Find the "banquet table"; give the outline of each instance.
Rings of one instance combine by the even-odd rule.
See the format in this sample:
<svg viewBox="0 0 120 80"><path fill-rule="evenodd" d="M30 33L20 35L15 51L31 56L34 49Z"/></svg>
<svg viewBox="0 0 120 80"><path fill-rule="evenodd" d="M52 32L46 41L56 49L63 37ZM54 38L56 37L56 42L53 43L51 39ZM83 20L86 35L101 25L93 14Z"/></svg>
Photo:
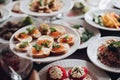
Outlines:
<svg viewBox="0 0 120 80"><path fill-rule="evenodd" d="M83 48L85 49L80 49L76 50L73 54L65 58L66 59L76 59L85 60L92 63L88 57L87 54L87 48ZM39 64L34 62L33 65L33 67L30 73L24 80L29 80L32 70L34 70L34 69L38 71L40 71L42 68L51 63L52 62L48 63L41 63ZM101 34L101 37L108 36L116 36L120 37L120 31L108 31L99 29ZM116 73L110 72L103 70L106 74L107 73L112 80L116 80L120 77L120 73ZM0 64L0 80L10 80L10 79L3 70ZM113 8L115 8L114 6Z"/></svg>
<svg viewBox="0 0 120 80"><path fill-rule="evenodd" d="M86 50L88 49L86 48L82 49L76 51L71 55L70 56L65 58L66 59L78 59L85 60L91 62L88 57L87 54ZM120 36L120 32L118 31L119 32L110 31L100 30L101 34L101 37L106 36ZM35 69L38 71L40 70L47 65L51 63L43 63L39 64L34 62L33 67L33 69L32 68L31 73L34 68ZM102 70L105 72L109 75L109 78L110 76L112 80L118 80L116 79L120 77L120 74L116 73L114 73ZM0 66L0 80L8 80L10 79L6 78L7 76L4 72ZM31 74L30 72L30 74L23 80L29 80L29 78Z"/></svg>

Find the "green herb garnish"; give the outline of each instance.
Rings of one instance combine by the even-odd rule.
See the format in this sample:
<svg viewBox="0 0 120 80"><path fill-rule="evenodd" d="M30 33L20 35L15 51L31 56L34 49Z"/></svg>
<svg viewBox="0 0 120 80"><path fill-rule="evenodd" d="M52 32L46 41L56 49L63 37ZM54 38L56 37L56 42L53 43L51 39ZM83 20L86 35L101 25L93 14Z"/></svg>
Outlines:
<svg viewBox="0 0 120 80"><path fill-rule="evenodd" d="M22 42L19 46L19 48L25 48L28 44L28 42Z"/></svg>
<svg viewBox="0 0 120 80"><path fill-rule="evenodd" d="M40 51L42 48L42 46L40 46L36 44L32 46L38 51Z"/></svg>
<svg viewBox="0 0 120 80"><path fill-rule="evenodd" d="M29 25L33 23L31 18L28 16L23 20L23 23L22 21L23 26Z"/></svg>
<svg viewBox="0 0 120 80"><path fill-rule="evenodd" d="M83 26L81 25L76 24L78 25L73 25L72 29L73 28L78 29Z"/></svg>
<svg viewBox="0 0 120 80"><path fill-rule="evenodd" d="M26 29L31 35L33 32L34 29L35 31L35 27L31 27L33 28L28 28Z"/></svg>
<svg viewBox="0 0 120 80"><path fill-rule="evenodd" d="M69 35L67 35L63 38L66 39L70 38L69 37Z"/></svg>
<svg viewBox="0 0 120 80"><path fill-rule="evenodd" d="M50 41L45 41L47 42L44 42L40 45L47 47L49 47Z"/></svg>
<svg viewBox="0 0 120 80"><path fill-rule="evenodd" d="M40 6L44 6L44 1L43 0L39 0L39 2Z"/></svg>
<svg viewBox="0 0 120 80"><path fill-rule="evenodd" d="M81 42L85 42L95 34L87 30L84 30L86 31L82 33Z"/></svg>
<svg viewBox="0 0 120 80"><path fill-rule="evenodd" d="M57 44L53 44L53 48L60 48L60 45Z"/></svg>
<svg viewBox="0 0 120 80"><path fill-rule="evenodd" d="M53 27L50 28L52 34L52 32L56 32L56 29Z"/></svg>

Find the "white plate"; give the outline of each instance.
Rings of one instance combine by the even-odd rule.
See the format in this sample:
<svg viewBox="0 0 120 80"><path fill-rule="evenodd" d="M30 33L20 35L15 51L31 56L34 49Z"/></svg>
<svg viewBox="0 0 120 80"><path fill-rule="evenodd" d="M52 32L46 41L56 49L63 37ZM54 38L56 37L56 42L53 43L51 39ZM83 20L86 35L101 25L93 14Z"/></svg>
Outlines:
<svg viewBox="0 0 120 80"><path fill-rule="evenodd" d="M89 30L89 31L94 33L94 36L93 36L87 41L79 45L78 49L86 48L89 44L90 43L95 39L96 39L100 38L101 34L100 34L99 30L86 23L84 20L76 19L74 20L61 20L53 21L53 23L62 24L66 25L67 26L71 26L71 27L76 24L81 25L84 27L85 27L85 29ZM80 37L80 36L79 35L79 37Z"/></svg>
<svg viewBox="0 0 120 80"><path fill-rule="evenodd" d="M23 21L25 17L10 17L10 18L1 24L0 23L0 27L4 27L2 26L5 25L8 21L15 22L19 22ZM4 39L0 37L0 43L9 43L9 41ZM38 19L32 18L32 20L34 24L38 24L39 21L36 20Z"/></svg>
<svg viewBox="0 0 120 80"><path fill-rule="evenodd" d="M50 64L45 67L39 71L40 79L42 80L46 80L46 74L49 67L58 65L63 67L66 68L71 68L75 66L79 66L86 67L97 79L98 80L111 80L109 76L101 70L92 64L88 62L83 60L71 59L64 59L66 60L57 61Z"/></svg>
<svg viewBox="0 0 120 80"><path fill-rule="evenodd" d="M21 53L23 52L18 52L14 50L15 45L14 42L14 36L19 33L27 30L25 29L28 28L32 26L34 25L32 25L26 26L20 29L14 33L10 40L10 49L17 55L24 58L29 59L30 59L35 62L49 62L57 60L62 59L70 55L76 51L79 46L80 42L79 34L72 29L66 26L58 24L52 24L52 23L48 25L52 26L56 26L61 25L59 26L64 26L65 29L67 33L69 33L75 35L76 39L75 38L74 44L71 48L70 46L70 49L66 54L58 56L50 56L46 58L36 58L28 57L27 52Z"/></svg>
<svg viewBox="0 0 120 80"><path fill-rule="evenodd" d="M93 21L94 15L100 15L104 14L108 12L111 13L109 12L113 12L119 15L120 15L120 10L112 9L105 9L103 10L97 9L93 10L91 10L86 13L84 17L86 22L95 27L100 29L112 31L120 31L120 27L119 29L112 28L108 28L104 26L99 26L101 25L97 24Z"/></svg>
<svg viewBox="0 0 120 80"><path fill-rule="evenodd" d="M70 12L66 13L64 13L63 16L58 17L58 18L67 19L77 19L85 17L84 16L84 14L82 14L75 16L71 16L70 18L67 14ZM85 6L87 10L89 10L89 6L87 4L84 0L74 0L74 3L79 2L80 2Z"/></svg>
<svg viewBox="0 0 120 80"><path fill-rule="evenodd" d="M2 18L0 18L0 22L2 22L9 18L11 14L9 10L6 8L2 8L1 10L2 16Z"/></svg>
<svg viewBox="0 0 120 80"><path fill-rule="evenodd" d="M30 2L33 0L24 0L26 1L22 1L21 4L20 8L24 13L34 16L54 16L61 13L67 12L71 9L73 5L72 0L61 0L63 3L63 7L59 10L54 12L48 13L44 13L32 12L29 8Z"/></svg>
<svg viewBox="0 0 120 80"><path fill-rule="evenodd" d="M0 6L4 6L3 7L10 4L12 1L13 0L5 0L5 3L1 4Z"/></svg>
<svg viewBox="0 0 120 80"><path fill-rule="evenodd" d="M6 6L8 9L9 7L9 9L11 12L11 16L16 17L26 17L28 15L23 13L22 14L13 12L12 10L15 4L20 3L22 2L20 1L15 1Z"/></svg>
<svg viewBox="0 0 120 80"><path fill-rule="evenodd" d="M112 0L113 5L118 8L120 8L120 0Z"/></svg>
<svg viewBox="0 0 120 80"><path fill-rule="evenodd" d="M120 73L120 67L116 68L114 67L110 67L101 63L98 59L97 52L98 47L104 43L105 43L106 40L115 39L120 40L120 37L117 37L110 36L106 37L103 37L97 40L97 39L92 42L88 47L87 52L87 54L89 58L94 64L100 68L105 70L108 71L118 73Z"/></svg>

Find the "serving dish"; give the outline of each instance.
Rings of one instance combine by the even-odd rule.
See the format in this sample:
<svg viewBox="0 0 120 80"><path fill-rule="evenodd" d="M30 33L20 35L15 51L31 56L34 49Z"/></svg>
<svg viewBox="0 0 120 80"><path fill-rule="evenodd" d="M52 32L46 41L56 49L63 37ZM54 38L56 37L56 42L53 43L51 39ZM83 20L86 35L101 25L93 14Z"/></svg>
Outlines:
<svg viewBox="0 0 120 80"><path fill-rule="evenodd" d="M5 8L1 8L0 11L1 15L0 22L2 22L9 18L11 14L9 10Z"/></svg>
<svg viewBox="0 0 120 80"><path fill-rule="evenodd" d="M63 24L67 26L69 26L72 28L76 31L78 32L79 36L81 38L82 33L81 33L83 31L79 30L80 27L79 25L81 25L84 28L91 32L94 34L86 40L85 40L85 42L82 42L82 39L79 46L78 49L86 48L94 39L97 39L100 38L101 35L98 29L95 28L86 23L84 20L80 20L80 19L74 19L74 20L56 20L56 21L53 21L53 23L57 23L57 24ZM73 28L75 25L78 26L76 28ZM78 27L78 29L76 29ZM81 43L82 42L82 43Z"/></svg>
<svg viewBox="0 0 120 80"><path fill-rule="evenodd" d="M27 1L22 1L21 4L20 8L24 13L34 16L54 16L58 14L63 13L68 11L72 8L73 4L71 0L60 0L63 4L62 8L57 11L49 13L43 13L33 12L29 9L30 7L29 8L30 2L33 0L25 0Z"/></svg>
<svg viewBox="0 0 120 80"><path fill-rule="evenodd" d="M112 3L115 7L120 8L120 4L119 6L120 0L113 0Z"/></svg>
<svg viewBox="0 0 120 80"><path fill-rule="evenodd" d="M87 50L87 54L89 58L94 64L100 68L105 70L108 71L118 73L120 73L120 67L111 67L100 62L98 58L98 48L108 40L115 40L113 39L118 40L120 40L120 37L110 36L105 36L107 37L103 37L99 39L97 39L92 42L91 43L88 47ZM92 45L91 46L91 44L92 44Z"/></svg>
<svg viewBox="0 0 120 80"><path fill-rule="evenodd" d="M85 67L90 71L93 78L93 79L98 80L111 80L109 76L101 70L100 69L96 67L92 64L88 62L83 60L71 59L64 59L66 60L62 60L54 62L46 66L39 71L40 79L42 79L46 80L46 74L49 67L54 66L61 66L65 68L66 69L70 69L72 67L76 66L80 66Z"/></svg>
<svg viewBox="0 0 120 80"><path fill-rule="evenodd" d="M62 55L54 56L49 56L47 57L43 56L46 58L39 58L41 57L35 58L31 57L33 56L29 56L27 55L31 52L28 52L32 49L28 49L28 51L26 52L20 52L15 50L16 43L15 45L16 40L15 42L14 40L14 36L21 32L27 31L26 30L26 28L30 28L31 26L31 28L36 25L32 25L26 26L20 29L14 33L10 40L10 44L9 42L10 46L10 49L17 55L24 58L29 59L35 62L49 62L61 59L66 57L70 55L74 52L75 52L79 45L80 41L79 36L78 38L78 33L73 30L70 28L66 26L57 24L48 23L49 26L59 26L57 27L62 26L65 28L67 34L68 33L73 34L75 37L74 43L67 52L68 53L66 53ZM33 42L30 43L33 44L34 44L34 40ZM40 38L41 37L39 37L38 42ZM35 41L37 41L36 39Z"/></svg>
<svg viewBox="0 0 120 80"><path fill-rule="evenodd" d="M1 37L0 37L0 43L9 43L9 40L12 35L17 30L23 26L20 27L20 24L23 23L23 22L26 19L28 20L28 23L30 22L31 23L32 22L33 24L39 24L39 21L36 19L31 17L12 17L10 18L1 24L0 24L1 32L0 35L1 35ZM8 36L8 34L10 35L7 39L3 38L2 36L3 36L3 34L5 35L5 33L1 33L5 31L6 33L8 33L8 34L6 34L6 36ZM5 27L7 27L8 25L7 32L6 30ZM19 26L18 28L16 28L17 25ZM24 24L23 24L24 25ZM3 27L4 27L4 28ZM10 27L10 28L9 28ZM10 33L9 33L10 32ZM12 34L11 34L12 33Z"/></svg>
<svg viewBox="0 0 120 80"><path fill-rule="evenodd" d="M84 17L86 22L93 26L94 27L105 30L112 31L120 31L120 28L108 27L103 26L105 25L100 25L94 22L93 18L96 16L108 14L106 13L111 13L109 14L114 13L115 15L119 15L120 11L115 9L104 9L102 10L98 9L94 9L96 10L91 10L86 13Z"/></svg>
<svg viewBox="0 0 120 80"><path fill-rule="evenodd" d="M15 2L11 2L11 3L5 7L9 8L10 12L11 10L11 16L16 17L26 17L27 15L28 14L24 14L20 9L20 5L21 1L13 1Z"/></svg>
<svg viewBox="0 0 120 80"><path fill-rule="evenodd" d="M84 0L75 0L73 1L74 3L72 9L68 12L67 13L63 13L63 15L57 18L68 19L76 19L83 18L85 13L89 10L89 6L87 4Z"/></svg>

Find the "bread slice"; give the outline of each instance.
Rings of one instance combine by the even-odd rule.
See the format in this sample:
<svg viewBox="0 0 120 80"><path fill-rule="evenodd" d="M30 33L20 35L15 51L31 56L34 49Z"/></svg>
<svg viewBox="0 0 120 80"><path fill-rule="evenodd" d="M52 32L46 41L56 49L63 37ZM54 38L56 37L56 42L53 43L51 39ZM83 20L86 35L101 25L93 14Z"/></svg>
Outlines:
<svg viewBox="0 0 120 80"><path fill-rule="evenodd" d="M60 26L55 26L50 28L51 31L49 35L55 39L57 39L61 36L66 33L66 31L64 27Z"/></svg>
<svg viewBox="0 0 120 80"><path fill-rule="evenodd" d="M19 40L17 41L26 42L24 41L31 42L32 41L32 37L27 34L28 33L22 32L20 34L19 32L16 36L15 34L15 39ZM22 37L21 39L20 35L22 34L26 37Z"/></svg>
<svg viewBox="0 0 120 80"><path fill-rule="evenodd" d="M16 43L15 50L22 52L25 52L29 49L30 45L28 42L21 42L17 44Z"/></svg>
<svg viewBox="0 0 120 80"><path fill-rule="evenodd" d="M70 48L68 44L64 43L55 43L55 45L54 43L51 51L53 56L54 55L60 55L65 54L69 51L69 47Z"/></svg>
<svg viewBox="0 0 120 80"><path fill-rule="evenodd" d="M48 48L42 47L40 51L33 51L34 48L32 47L30 51L28 52L28 56L32 56L34 58L44 58L49 56L50 54L50 48Z"/></svg>
<svg viewBox="0 0 120 80"><path fill-rule="evenodd" d="M60 43L66 43L70 45L71 47L73 45L75 40L75 36L72 34L66 34L62 35L60 38L59 37L57 41Z"/></svg>

